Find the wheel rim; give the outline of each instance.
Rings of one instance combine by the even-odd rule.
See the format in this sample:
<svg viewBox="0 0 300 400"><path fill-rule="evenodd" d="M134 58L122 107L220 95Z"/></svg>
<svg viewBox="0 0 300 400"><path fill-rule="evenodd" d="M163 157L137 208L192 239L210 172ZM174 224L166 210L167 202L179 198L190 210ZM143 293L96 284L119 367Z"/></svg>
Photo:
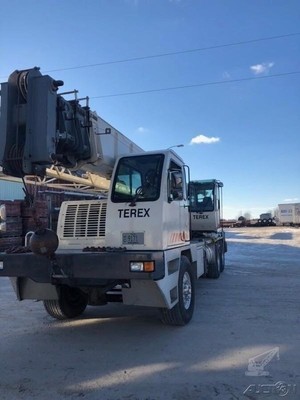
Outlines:
<svg viewBox="0 0 300 400"><path fill-rule="evenodd" d="M183 278L183 288L182 286L183 302L184 307L186 310L190 308L192 297L192 287L191 280L190 276L188 272L185 272Z"/></svg>

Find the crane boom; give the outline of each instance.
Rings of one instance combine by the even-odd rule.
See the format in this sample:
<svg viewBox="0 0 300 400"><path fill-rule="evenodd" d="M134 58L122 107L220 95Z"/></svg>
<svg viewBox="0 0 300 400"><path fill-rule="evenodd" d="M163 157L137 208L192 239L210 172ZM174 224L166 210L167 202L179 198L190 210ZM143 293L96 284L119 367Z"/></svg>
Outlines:
<svg viewBox="0 0 300 400"><path fill-rule="evenodd" d="M122 134L101 118L96 113L91 111L88 104L88 98L78 99L76 91L59 94L58 91L64 82L55 80L47 75L42 75L37 67L28 70L16 71L11 74L7 82L1 84L0 147L0 164L3 168L3 173L12 177L22 177L30 175L47 176L46 170L53 165L71 170L84 170L109 180L117 157L123 154L139 153L144 151L128 138ZM71 100L66 100L63 95L74 93L75 98ZM84 107L79 103L83 100L87 101Z"/></svg>

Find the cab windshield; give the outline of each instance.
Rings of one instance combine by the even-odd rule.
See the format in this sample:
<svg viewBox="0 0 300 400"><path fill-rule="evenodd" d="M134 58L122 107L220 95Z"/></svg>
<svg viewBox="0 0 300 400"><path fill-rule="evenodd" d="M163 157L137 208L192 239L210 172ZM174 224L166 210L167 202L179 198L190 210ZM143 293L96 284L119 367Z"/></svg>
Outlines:
<svg viewBox="0 0 300 400"><path fill-rule="evenodd" d="M197 183L193 182L190 186L190 208L191 212L209 212L214 210L214 183Z"/></svg>
<svg viewBox="0 0 300 400"><path fill-rule="evenodd" d="M125 157L120 159L116 172L112 192L112 202L123 202L150 201L154 201L158 199L160 195L161 176L164 157L162 154L153 154L155 155L135 156Z"/></svg>

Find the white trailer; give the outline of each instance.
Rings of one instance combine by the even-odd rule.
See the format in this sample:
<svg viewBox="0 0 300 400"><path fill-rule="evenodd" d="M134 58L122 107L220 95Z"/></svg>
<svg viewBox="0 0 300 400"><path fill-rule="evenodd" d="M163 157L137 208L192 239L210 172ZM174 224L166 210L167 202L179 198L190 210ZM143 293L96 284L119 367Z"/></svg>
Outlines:
<svg viewBox="0 0 300 400"><path fill-rule="evenodd" d="M107 199L71 201L63 203L60 210L57 233L47 229L38 229L30 239L31 253L0 253L0 276L10 277L19 300L30 299L43 300L46 311L53 317L59 319L78 317L88 305L102 305L112 301L121 301L125 304L155 307L160 308L162 321L172 325L184 325L190 321L193 314L195 298L195 280L206 274L213 278L218 278L222 268L221 264L226 250L223 237L207 235L195 239L191 237L187 174L184 162L173 150L164 150L145 152L117 131L112 135L112 127L102 123L96 114L90 111L88 105L82 107L77 99L68 102L57 92L62 83L40 73L37 69L14 72L7 83L1 85L0 145L0 164L6 174L19 177L35 174L43 175L51 163L62 167L83 169L98 174L109 182ZM41 135L39 147L36 142Z"/></svg>
<svg viewBox="0 0 300 400"><path fill-rule="evenodd" d="M300 203L287 203L283 204L278 204L279 212L278 219L279 217L279 223L283 225L297 226L300 225Z"/></svg>

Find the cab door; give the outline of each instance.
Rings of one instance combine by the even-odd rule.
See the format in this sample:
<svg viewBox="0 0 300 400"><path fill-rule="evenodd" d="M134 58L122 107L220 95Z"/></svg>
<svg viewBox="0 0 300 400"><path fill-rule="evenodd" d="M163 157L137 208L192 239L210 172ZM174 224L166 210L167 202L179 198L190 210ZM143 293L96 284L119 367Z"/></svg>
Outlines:
<svg viewBox="0 0 300 400"><path fill-rule="evenodd" d="M168 186L167 190L168 194L168 211L167 215L168 223L168 247L171 247L181 245L189 241L189 216L187 194L187 188L185 176L185 173L182 167L178 165L175 161L171 160L168 171Z"/></svg>

